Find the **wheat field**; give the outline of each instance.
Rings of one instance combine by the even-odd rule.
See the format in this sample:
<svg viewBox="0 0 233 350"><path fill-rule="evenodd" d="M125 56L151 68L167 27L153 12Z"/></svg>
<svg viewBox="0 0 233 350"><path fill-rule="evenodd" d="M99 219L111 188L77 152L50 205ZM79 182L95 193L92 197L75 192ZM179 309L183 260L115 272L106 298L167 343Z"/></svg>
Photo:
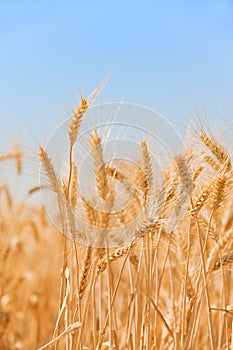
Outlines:
<svg viewBox="0 0 233 350"><path fill-rule="evenodd" d="M163 185L161 189L164 199L156 218L146 215L129 244L110 248L82 244L77 240L74 216L74 209L83 210L88 225L110 231L114 227L125 226L137 217L143 209L150 210L153 200L152 182L154 175L147 140L142 140L138 157L138 165L129 171L129 164L118 164L117 168L104 163L101 138L95 129L90 136L90 145L96 169L95 176L98 193L103 200L111 202L114 197L115 183L121 183L129 189L134 201L117 213L99 212L79 195L77 179L78 170L73 161L73 150L83 118L89 107L87 100L82 99L79 107L74 111L68 126L69 148L69 176L64 182L54 170L53 160L42 145L38 151L38 158L42 167L47 188L55 194L60 208L59 219L66 235L62 235L54 225L50 222L43 204L33 205L26 202L16 203L12 192L5 181L1 181L0 189L0 349L5 350L15 349L98 350L114 349L118 350L193 349L233 349L233 277L232 273L233 253L233 174L231 160L232 139L224 139L221 134L214 135L199 123L191 132L191 137L187 139L185 153L176 155L169 166L163 169ZM0 155L1 167L9 161L14 162L20 177L24 153L16 146L13 152ZM30 196L42 188L40 183L37 187L28 190Z"/></svg>

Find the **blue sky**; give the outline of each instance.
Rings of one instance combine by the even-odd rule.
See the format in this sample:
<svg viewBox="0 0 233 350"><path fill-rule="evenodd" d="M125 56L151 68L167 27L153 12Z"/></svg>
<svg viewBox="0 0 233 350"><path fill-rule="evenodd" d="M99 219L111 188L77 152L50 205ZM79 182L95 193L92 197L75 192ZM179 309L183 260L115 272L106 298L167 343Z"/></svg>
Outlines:
<svg viewBox="0 0 233 350"><path fill-rule="evenodd" d="M123 100L146 106L160 112L179 127L186 123L186 119L190 119L195 105L203 111L203 105L211 125L220 116L228 121L233 119L233 0L159 1L105 1L101 0L71 1L52 0L48 1L0 0L0 116L1 120L0 139L0 152L7 150L6 146L16 139L29 146L36 142L42 143L59 122L67 118L69 107L75 106L73 96L78 97L77 84L85 97L112 71L112 78L102 92L99 102L107 102Z"/></svg>

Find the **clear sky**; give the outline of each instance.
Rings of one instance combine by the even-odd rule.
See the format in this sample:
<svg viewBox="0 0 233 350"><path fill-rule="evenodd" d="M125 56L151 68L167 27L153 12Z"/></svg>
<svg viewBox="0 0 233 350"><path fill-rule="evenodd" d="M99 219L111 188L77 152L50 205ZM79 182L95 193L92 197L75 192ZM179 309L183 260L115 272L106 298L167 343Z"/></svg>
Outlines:
<svg viewBox="0 0 233 350"><path fill-rule="evenodd" d="M59 122L67 118L69 107L75 106L73 96L78 97L77 84L84 96L89 93L112 71L112 77L102 93L99 102L106 102L123 100L147 106L159 112L178 125L186 124L185 118L190 118L196 104L200 109L205 107L209 120L214 122L222 114L226 120L233 120L233 0L227 0L142 1L120 0L116 1L90 0L77 1L53 0L28 1L24 0L0 0L0 116L1 120L0 137L0 152L6 151L6 145L15 139L19 139L26 145L31 143L33 139L43 143L47 136Z"/></svg>

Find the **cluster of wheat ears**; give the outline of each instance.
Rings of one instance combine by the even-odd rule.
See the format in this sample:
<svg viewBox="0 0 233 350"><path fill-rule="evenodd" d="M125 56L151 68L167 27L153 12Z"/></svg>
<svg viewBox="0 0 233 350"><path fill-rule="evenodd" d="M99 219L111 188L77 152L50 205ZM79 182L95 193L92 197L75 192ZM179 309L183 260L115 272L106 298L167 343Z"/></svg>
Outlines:
<svg viewBox="0 0 233 350"><path fill-rule="evenodd" d="M50 188L56 194L60 212L60 221L65 235L61 235L48 220L43 205L39 207L24 203L16 204L7 184L1 183L0 194L0 349L76 349L83 350L126 349L130 350L147 349L233 349L233 278L231 268L233 261L233 173L231 163L230 144L225 145L203 127L193 132L185 153L176 155L169 167L163 170L163 205L156 219L149 217L142 223L130 244L113 248L86 246L77 242L74 215L74 210L81 202L87 222L92 226L110 230L117 225L125 225L135 219L150 201L152 183L154 174L146 140L142 140L138 166L134 168L134 176L130 175L126 164L117 169L104 163L102 151L102 141L95 129L90 136L90 148L94 157L96 185L100 198L112 202L115 190L111 187L114 182L126 182L130 188L133 201L118 213L104 213L95 209L83 198L79 198L77 169L73 161L73 148L78 136L79 129L89 105L87 100L81 98L81 104L73 113L69 126L69 175L67 181L60 179L46 150L40 147L39 158ZM23 155L17 146L14 152L0 156L0 162L15 158L19 174ZM168 230L172 216L178 218L175 225ZM186 202L185 209L180 216L179 211L182 206L182 197ZM40 186L29 191L31 195Z"/></svg>

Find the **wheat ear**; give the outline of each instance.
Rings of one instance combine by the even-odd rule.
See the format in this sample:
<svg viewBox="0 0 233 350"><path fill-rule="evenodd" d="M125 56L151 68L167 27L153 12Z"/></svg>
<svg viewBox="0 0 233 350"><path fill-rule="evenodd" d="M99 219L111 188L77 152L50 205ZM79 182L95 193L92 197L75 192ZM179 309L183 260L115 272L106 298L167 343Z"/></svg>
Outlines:
<svg viewBox="0 0 233 350"><path fill-rule="evenodd" d="M183 189L186 194L191 195L193 188L192 171L191 173L190 166L187 156L182 154L178 154L174 156L175 163L177 167L177 169L181 184Z"/></svg>
<svg viewBox="0 0 233 350"><path fill-rule="evenodd" d="M147 203L151 194L153 183L153 170L150 156L147 145L146 141L142 141L141 144L141 149L142 161L143 171L146 179L145 186L145 199Z"/></svg>
<svg viewBox="0 0 233 350"><path fill-rule="evenodd" d="M39 156L42 166L42 167L46 175L49 180L51 189L57 193L59 193L60 189L60 186L59 181L54 169L51 161L47 154L47 152L41 146L39 152Z"/></svg>
<svg viewBox="0 0 233 350"><path fill-rule="evenodd" d="M210 204L211 209L214 210L218 208L224 200L226 192L225 193L225 188L227 180L227 178L225 174L218 174L216 178L212 189L211 194L209 198Z"/></svg>
<svg viewBox="0 0 233 350"><path fill-rule="evenodd" d="M226 167L226 171L231 170L231 164L230 157L228 153L221 144L220 144L215 140L213 136L210 138L208 137L206 133L202 130L199 135L199 136L202 141L206 146L219 161L220 163L225 165Z"/></svg>
<svg viewBox="0 0 233 350"><path fill-rule="evenodd" d="M170 201L176 197L176 192L178 185L178 175L177 171L172 180L170 179L169 179L164 183L167 183L167 186L168 188L166 192L165 205L166 207Z"/></svg>
<svg viewBox="0 0 233 350"><path fill-rule="evenodd" d="M18 174L20 174L22 169L22 153L19 148L18 144L15 144L14 147L15 152L11 152L3 154L0 155L0 161L3 161L11 159L15 159L16 161L16 165Z"/></svg>
<svg viewBox="0 0 233 350"><path fill-rule="evenodd" d="M195 171L194 171L192 179L193 181L193 183L195 183L200 175L204 168L204 167L200 165L200 167L199 165Z"/></svg>
<svg viewBox="0 0 233 350"><path fill-rule="evenodd" d="M92 247L90 246L88 246L86 252L84 261L84 265L80 281L79 288L79 297L81 300L83 296L87 286L88 276L90 271L92 259Z"/></svg>
<svg viewBox="0 0 233 350"><path fill-rule="evenodd" d="M211 191L212 183L206 185L204 185L201 190L195 198L193 202L193 205L191 210L191 214L198 214L201 209L204 205L208 199Z"/></svg>
<svg viewBox="0 0 233 350"><path fill-rule="evenodd" d="M99 195L105 200L109 200L112 195L111 190L110 192L106 171L105 164L103 158L103 152L101 144L101 140L99 136L98 135L96 130L95 129L93 133L91 136L91 145L94 162L96 175L96 183Z"/></svg>
<svg viewBox="0 0 233 350"><path fill-rule="evenodd" d="M219 162L217 160L210 156L206 154L203 155L203 160L212 167L212 169L216 171L217 173L219 170Z"/></svg>
<svg viewBox="0 0 233 350"><path fill-rule="evenodd" d="M71 120L69 125L69 129L68 134L69 132L70 145L73 146L77 139L78 132L84 115L89 106L89 105L86 99L81 98L81 102L80 106L78 106L77 110L73 111L73 116Z"/></svg>
<svg viewBox="0 0 233 350"><path fill-rule="evenodd" d="M115 249L114 251L109 254L109 262L111 263L118 260L120 258L124 256L128 253L132 246L132 243L131 245L124 247ZM97 279L99 275L106 270L108 262L108 261L107 257L103 257L105 258L100 259L97 265L96 277Z"/></svg>
<svg viewBox="0 0 233 350"><path fill-rule="evenodd" d="M79 107L78 107L76 111L73 111L73 116L70 122L68 132L70 141L69 160L70 164L69 175L67 190L68 188L68 195L70 195L70 187L72 175L73 153L73 147L77 139L79 128L80 128L83 117L86 111L89 107L89 105L86 99L81 98L81 103Z"/></svg>

